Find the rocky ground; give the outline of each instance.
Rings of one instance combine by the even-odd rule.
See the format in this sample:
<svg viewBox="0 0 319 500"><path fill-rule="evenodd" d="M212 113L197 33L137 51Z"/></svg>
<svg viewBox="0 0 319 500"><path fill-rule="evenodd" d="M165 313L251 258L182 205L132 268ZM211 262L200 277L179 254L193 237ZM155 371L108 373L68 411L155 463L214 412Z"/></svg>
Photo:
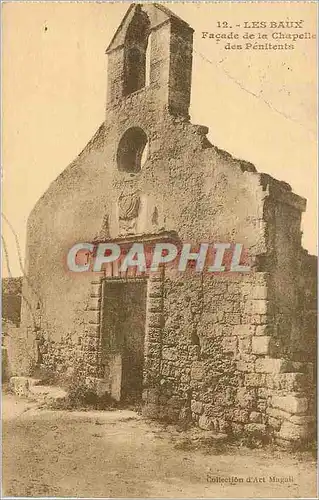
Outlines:
<svg viewBox="0 0 319 500"><path fill-rule="evenodd" d="M206 439L204 444L200 443L196 433L177 432L173 427L167 427L143 420L135 413L127 410L105 411L57 411L40 408L38 404L5 393L3 400L3 496L125 497L222 498L307 498L316 497L316 465L314 457L308 452L294 454L271 448L253 450Z"/></svg>

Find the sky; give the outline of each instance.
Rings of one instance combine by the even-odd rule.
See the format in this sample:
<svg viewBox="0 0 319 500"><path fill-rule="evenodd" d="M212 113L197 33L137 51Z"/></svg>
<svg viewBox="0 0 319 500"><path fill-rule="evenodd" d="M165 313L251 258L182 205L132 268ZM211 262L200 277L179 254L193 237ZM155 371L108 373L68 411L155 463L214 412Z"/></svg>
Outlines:
<svg viewBox="0 0 319 500"><path fill-rule="evenodd" d="M3 275L8 276L8 259L11 276L20 275L19 250L23 261L26 242L26 227L28 215L39 198L49 185L80 152L104 120L106 92L107 58L105 51L128 7L128 3L60 3L56 2L34 3L14 3L3 4L3 103L2 162L3 200L2 209L5 215L2 228L8 258L3 263ZM308 200L302 224L304 247L311 253L316 253L317 141L316 137L317 95L316 73L317 67L316 40L298 40L293 50L282 51L260 50L225 50L224 43L202 36L202 32L221 33L217 28L217 22L227 21L231 26L253 21L303 20L303 29L286 29L285 32L317 33L316 4L307 2L203 3L175 3L165 5L195 28L192 91L190 114L192 122L210 127L208 137L213 144L228 151L234 156L254 163L258 171L267 173L290 184L295 192Z"/></svg>

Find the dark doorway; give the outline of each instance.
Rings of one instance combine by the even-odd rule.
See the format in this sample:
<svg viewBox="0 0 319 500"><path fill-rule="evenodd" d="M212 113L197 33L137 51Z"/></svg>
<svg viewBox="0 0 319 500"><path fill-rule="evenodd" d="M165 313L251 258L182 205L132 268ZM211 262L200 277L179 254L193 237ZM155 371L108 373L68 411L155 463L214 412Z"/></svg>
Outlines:
<svg viewBox="0 0 319 500"><path fill-rule="evenodd" d="M144 352L145 322L146 316L146 280L132 281L128 280L118 281L110 281L106 280L104 292L102 350L103 363L105 367L105 377L109 384L111 395L116 399L128 403L135 403L141 400L142 391Z"/></svg>

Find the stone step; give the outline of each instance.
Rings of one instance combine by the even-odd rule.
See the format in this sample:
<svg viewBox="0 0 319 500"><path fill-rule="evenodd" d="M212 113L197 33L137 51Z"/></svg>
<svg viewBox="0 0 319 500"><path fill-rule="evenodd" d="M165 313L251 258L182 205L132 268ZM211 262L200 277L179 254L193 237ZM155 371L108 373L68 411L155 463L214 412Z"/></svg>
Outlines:
<svg viewBox="0 0 319 500"><path fill-rule="evenodd" d="M50 386L34 385L29 388L29 397L39 402L44 402L49 403L55 401L61 401L65 399L67 395L66 391L60 387L54 386Z"/></svg>
<svg viewBox="0 0 319 500"><path fill-rule="evenodd" d="M10 387L13 393L21 397L28 397L30 387L34 386L40 383L41 383L41 379L36 379L31 377L19 376L14 376L10 378Z"/></svg>
<svg viewBox="0 0 319 500"><path fill-rule="evenodd" d="M60 387L55 386L51 386L41 385L42 380L29 377L16 376L10 378L10 387L14 394L20 397L24 397L32 399L41 403L46 402L60 401L64 399L67 395L66 391Z"/></svg>

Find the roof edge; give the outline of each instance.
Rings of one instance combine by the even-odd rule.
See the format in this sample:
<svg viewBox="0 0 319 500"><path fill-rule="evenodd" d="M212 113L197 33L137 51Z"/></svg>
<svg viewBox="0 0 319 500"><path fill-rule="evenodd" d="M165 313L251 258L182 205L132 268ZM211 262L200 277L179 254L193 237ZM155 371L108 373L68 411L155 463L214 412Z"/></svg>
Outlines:
<svg viewBox="0 0 319 500"><path fill-rule="evenodd" d="M184 26L188 29L194 32L194 30L189 24L166 7L158 3L153 3L149 3L156 8L162 11L168 18L178 22ZM105 51L106 54L110 53L113 50L112 45L125 22L125 21L132 10L138 5L143 6L143 3L132 3L127 10L112 38Z"/></svg>

